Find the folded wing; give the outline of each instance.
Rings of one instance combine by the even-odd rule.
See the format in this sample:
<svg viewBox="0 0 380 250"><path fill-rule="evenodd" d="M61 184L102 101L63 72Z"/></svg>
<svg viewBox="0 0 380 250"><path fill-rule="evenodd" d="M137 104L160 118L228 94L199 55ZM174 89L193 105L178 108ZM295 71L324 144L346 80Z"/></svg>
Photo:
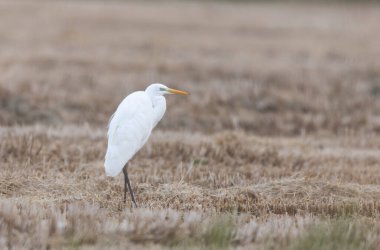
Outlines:
<svg viewBox="0 0 380 250"><path fill-rule="evenodd" d="M107 176L115 176L119 174L125 165L137 152L144 145L152 131L154 121L152 103L148 95L144 91L139 91L131 94L126 97L119 106L111 118L109 123L108 134L108 146L104 164Z"/></svg>

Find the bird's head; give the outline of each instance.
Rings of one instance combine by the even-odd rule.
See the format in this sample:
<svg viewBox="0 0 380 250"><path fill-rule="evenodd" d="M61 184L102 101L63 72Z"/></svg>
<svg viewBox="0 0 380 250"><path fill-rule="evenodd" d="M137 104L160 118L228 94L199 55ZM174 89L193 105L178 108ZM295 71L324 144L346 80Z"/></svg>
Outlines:
<svg viewBox="0 0 380 250"><path fill-rule="evenodd" d="M150 95L153 96L162 96L166 94L173 94L188 95L189 93L184 91L173 89L166 86L160 83L156 83L149 85L145 91Z"/></svg>

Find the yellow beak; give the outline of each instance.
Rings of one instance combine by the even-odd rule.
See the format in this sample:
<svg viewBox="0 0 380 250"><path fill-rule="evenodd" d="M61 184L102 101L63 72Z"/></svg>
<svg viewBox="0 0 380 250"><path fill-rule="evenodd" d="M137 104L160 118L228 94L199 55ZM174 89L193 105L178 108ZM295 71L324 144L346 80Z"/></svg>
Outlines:
<svg viewBox="0 0 380 250"><path fill-rule="evenodd" d="M188 95L189 95L189 93L184 91L174 89L168 88L167 91L172 94Z"/></svg>

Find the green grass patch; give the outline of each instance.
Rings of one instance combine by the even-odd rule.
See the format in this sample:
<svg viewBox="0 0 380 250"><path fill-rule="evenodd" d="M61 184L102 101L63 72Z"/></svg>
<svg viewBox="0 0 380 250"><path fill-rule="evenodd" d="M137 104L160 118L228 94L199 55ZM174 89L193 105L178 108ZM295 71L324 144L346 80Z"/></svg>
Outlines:
<svg viewBox="0 0 380 250"><path fill-rule="evenodd" d="M368 240L367 238L370 231L370 226L366 223L348 219L337 219L339 220L321 222L321 224L313 225L287 248L289 250L302 250L306 249L311 250L332 250L343 249L348 250L371 249L375 249Z"/></svg>
<svg viewBox="0 0 380 250"><path fill-rule="evenodd" d="M236 226L232 215L221 215L214 217L207 222L200 226L198 232L194 235L179 239L178 239L170 245L174 249L226 249L231 247L233 238L236 231Z"/></svg>

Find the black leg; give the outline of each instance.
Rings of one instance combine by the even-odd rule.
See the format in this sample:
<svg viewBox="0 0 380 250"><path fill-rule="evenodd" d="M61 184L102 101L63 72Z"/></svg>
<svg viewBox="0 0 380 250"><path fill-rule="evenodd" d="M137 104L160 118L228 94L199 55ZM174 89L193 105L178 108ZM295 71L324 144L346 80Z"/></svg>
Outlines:
<svg viewBox="0 0 380 250"><path fill-rule="evenodd" d="M124 203L126 203L126 199L127 185L127 181L126 181L128 177L127 176L126 165L123 169L124 177Z"/></svg>
<svg viewBox="0 0 380 250"><path fill-rule="evenodd" d="M124 203L126 203L126 191L127 193L126 189L128 185L128 189L131 195L132 200L136 208L137 207L138 207L134 197L134 194L132 189L130 183L127 171L127 165L123 168L124 178Z"/></svg>

